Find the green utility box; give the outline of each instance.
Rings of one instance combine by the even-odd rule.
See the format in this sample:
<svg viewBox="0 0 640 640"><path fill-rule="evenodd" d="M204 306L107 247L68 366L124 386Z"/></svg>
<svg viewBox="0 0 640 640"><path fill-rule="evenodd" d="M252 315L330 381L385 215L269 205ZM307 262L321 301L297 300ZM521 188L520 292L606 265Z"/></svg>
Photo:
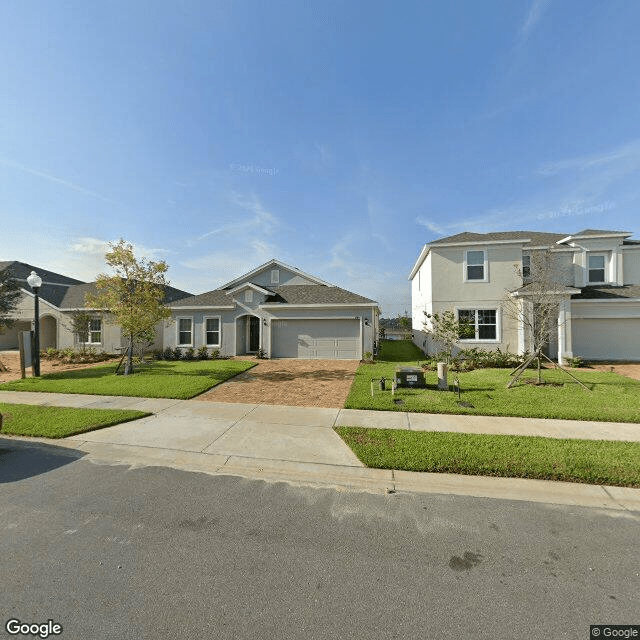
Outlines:
<svg viewBox="0 0 640 640"><path fill-rule="evenodd" d="M395 374L395 380L398 388L425 388L426 384L424 372L420 367L397 367Z"/></svg>

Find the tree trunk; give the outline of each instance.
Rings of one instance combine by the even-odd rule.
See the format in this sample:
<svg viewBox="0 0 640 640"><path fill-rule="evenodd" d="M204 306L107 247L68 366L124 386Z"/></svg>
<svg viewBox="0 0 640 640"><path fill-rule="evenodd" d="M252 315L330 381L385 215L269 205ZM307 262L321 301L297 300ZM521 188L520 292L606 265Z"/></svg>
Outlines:
<svg viewBox="0 0 640 640"><path fill-rule="evenodd" d="M129 343L126 363L125 366L124 375L128 375L133 373L133 359L134 341L132 335L129 339Z"/></svg>
<svg viewBox="0 0 640 640"><path fill-rule="evenodd" d="M539 353L538 352L537 363L537 370L538 380L538 384L542 384L541 365L541 358Z"/></svg>

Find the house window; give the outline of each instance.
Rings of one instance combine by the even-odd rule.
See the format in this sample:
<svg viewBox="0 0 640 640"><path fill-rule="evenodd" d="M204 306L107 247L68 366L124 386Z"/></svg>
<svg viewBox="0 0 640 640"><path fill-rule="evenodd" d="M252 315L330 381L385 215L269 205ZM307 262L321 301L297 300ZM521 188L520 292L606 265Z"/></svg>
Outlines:
<svg viewBox="0 0 640 640"><path fill-rule="evenodd" d="M205 342L206 346L220 346L220 318L206 318L205 323Z"/></svg>
<svg viewBox="0 0 640 640"><path fill-rule="evenodd" d="M465 280L470 281L486 281L486 255L484 250L476 250L472 251L467 251L465 255Z"/></svg>
<svg viewBox="0 0 640 640"><path fill-rule="evenodd" d="M101 344L102 340L102 327L101 329L102 322L100 318L94 318L89 321L87 336L87 340L86 344Z"/></svg>
<svg viewBox="0 0 640 640"><path fill-rule="evenodd" d="M253 302L253 290L249 289L245 291L245 297L244 295L245 301L245 302L249 303Z"/></svg>
<svg viewBox="0 0 640 640"><path fill-rule="evenodd" d="M522 255L522 275L523 279L527 279L531 277L531 255Z"/></svg>
<svg viewBox="0 0 640 640"><path fill-rule="evenodd" d="M605 255L588 255L588 282L591 284L599 284L605 282Z"/></svg>
<svg viewBox="0 0 640 640"><path fill-rule="evenodd" d="M460 309L458 312L458 321L466 324L468 328L468 332L464 331L460 337L461 340L497 340L498 333L497 322L497 310L493 309Z"/></svg>
<svg viewBox="0 0 640 640"><path fill-rule="evenodd" d="M178 318L178 346L192 346L192 318Z"/></svg>
<svg viewBox="0 0 640 640"><path fill-rule="evenodd" d="M271 271L271 284L278 284L279 282L279 271L278 269L274 269L272 270Z"/></svg>

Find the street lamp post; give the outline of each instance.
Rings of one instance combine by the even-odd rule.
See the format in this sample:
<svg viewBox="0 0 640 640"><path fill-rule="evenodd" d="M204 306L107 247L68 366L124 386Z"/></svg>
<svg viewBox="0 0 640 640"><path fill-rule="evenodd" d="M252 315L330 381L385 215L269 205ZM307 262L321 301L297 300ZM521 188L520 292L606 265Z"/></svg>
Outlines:
<svg viewBox="0 0 640 640"><path fill-rule="evenodd" d="M39 290L42 284L42 279L33 270L27 279L27 282L33 290L35 295L35 306L34 313L35 317L34 330L34 349L35 353L32 355L33 361L33 374L36 378L40 376L40 343L39 308Z"/></svg>

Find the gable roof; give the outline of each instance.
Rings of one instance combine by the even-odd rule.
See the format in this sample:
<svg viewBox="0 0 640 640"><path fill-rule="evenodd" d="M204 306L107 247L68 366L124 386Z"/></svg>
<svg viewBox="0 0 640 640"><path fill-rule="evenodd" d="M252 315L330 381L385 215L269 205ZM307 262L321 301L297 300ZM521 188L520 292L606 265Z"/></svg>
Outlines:
<svg viewBox="0 0 640 640"><path fill-rule="evenodd" d="M274 258L257 267L251 271L219 287L219 289L230 289L237 285L248 281L257 274L270 268L277 267L288 270L306 279L319 284L330 286L329 284L316 277L304 272L297 268L286 264Z"/></svg>

